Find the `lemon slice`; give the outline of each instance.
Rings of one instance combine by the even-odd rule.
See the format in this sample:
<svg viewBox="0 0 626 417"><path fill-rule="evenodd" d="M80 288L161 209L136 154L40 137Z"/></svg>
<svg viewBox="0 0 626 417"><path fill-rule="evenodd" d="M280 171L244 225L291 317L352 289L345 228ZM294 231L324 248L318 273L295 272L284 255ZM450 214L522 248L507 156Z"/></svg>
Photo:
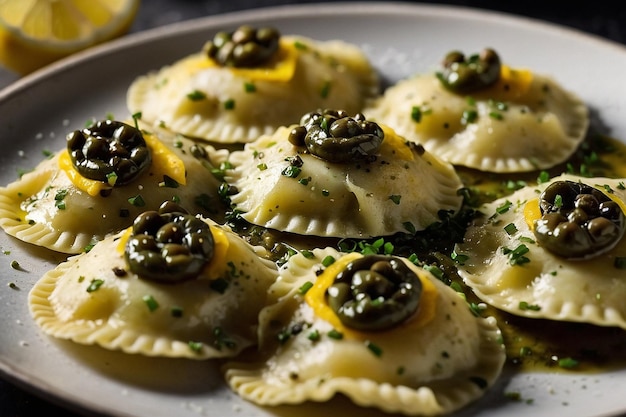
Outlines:
<svg viewBox="0 0 626 417"><path fill-rule="evenodd" d="M137 12L140 0L0 0L0 62L8 68L21 74L26 74L65 56L94 45L120 36L126 32L132 23Z"/></svg>

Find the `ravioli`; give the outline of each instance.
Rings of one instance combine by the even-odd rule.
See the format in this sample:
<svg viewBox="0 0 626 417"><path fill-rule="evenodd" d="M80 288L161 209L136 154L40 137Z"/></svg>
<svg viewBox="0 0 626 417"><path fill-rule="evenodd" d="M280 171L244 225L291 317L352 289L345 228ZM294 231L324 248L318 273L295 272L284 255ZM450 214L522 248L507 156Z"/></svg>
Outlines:
<svg viewBox="0 0 626 417"><path fill-rule="evenodd" d="M459 268L459 273L465 282L481 300L497 308L519 316L576 322L583 322L604 326L617 326L626 329L626 307L623 302L626 292L626 269L622 266L626 255L626 240L622 237L613 248L590 259L569 259L554 253L539 244L531 227L533 218L537 218L539 193L555 182L565 180L587 184L605 193L623 207L626 200L624 180L604 178L586 178L567 175L562 175L536 187L528 186L512 194L485 205L479 211L484 214L467 230L463 243L457 245L456 252L467 255L468 259Z"/></svg>
<svg viewBox="0 0 626 417"><path fill-rule="evenodd" d="M474 316L464 298L429 273L406 260L398 259L419 277L422 287L420 304L416 312L403 322L384 330L362 331L346 327L330 310L324 299L326 290L336 275L351 262L364 258L359 253L341 254L331 247L293 256L279 271L279 277L269 291L268 306L262 310L259 318L261 350L259 360L229 363L224 367L227 383L244 399L263 405L296 404L308 401L325 401L338 394L344 394L360 406L376 407L386 412L397 412L409 415L436 415L455 411L482 396L500 374L505 358L500 333L493 318L481 318ZM336 261L327 268L329 257Z"/></svg>
<svg viewBox="0 0 626 417"><path fill-rule="evenodd" d="M227 172L225 180L239 191L230 198L243 218L251 223L273 229L309 236L365 238L421 230L440 220L438 214L440 210L456 212L460 207L463 199L456 193L463 185L451 165L440 160L420 147L407 142L390 128L382 127L384 138L377 153L364 160L333 162L316 156L289 142L290 133L296 126L278 128L272 135L266 135L247 145L243 150L232 152L229 159L235 168Z"/></svg>
<svg viewBox="0 0 626 417"><path fill-rule="evenodd" d="M421 144L429 151L450 163L489 172L505 173L530 171L552 167L568 159L585 137L589 123L589 110L580 98L549 76L526 70L502 65L499 78L494 84L470 93L457 93L444 87L437 73L417 74L390 87L363 111L367 117L390 126L408 139Z"/></svg>
<svg viewBox="0 0 626 417"><path fill-rule="evenodd" d="M220 182L211 172L211 168L226 158L226 151L217 151L211 147L201 148L191 141L158 128L151 128L149 132L144 129L143 134L152 153L152 163L137 177L127 184L120 186L112 186L105 181L96 181L85 178L73 167L67 149L60 150L52 157L41 162L31 171L12 183L0 189L0 225L8 234L28 243L65 253L79 253L95 242L128 227L139 213L149 209L157 209L164 200L174 200L204 215L210 216L219 210L218 189Z"/></svg>
<svg viewBox="0 0 626 417"><path fill-rule="evenodd" d="M210 220L200 219L210 226L215 248L210 263L193 278L171 283L144 279L130 269L124 254L124 244L129 234L125 231L98 242L91 251L71 257L41 277L29 294L29 308L34 319L46 335L87 345L96 345L109 349L150 356L202 359L234 356L244 349L257 343L257 328L258 312L265 302L265 293L277 275L275 264L265 259L265 250L249 245L227 227L220 226Z"/></svg>
<svg viewBox="0 0 626 417"><path fill-rule="evenodd" d="M127 105L132 114L141 112L144 121L164 125L173 131L195 138L220 143L246 143L254 140L263 134L271 134L277 127L297 122L302 114L317 108L343 108L353 113L361 110L366 100L379 93L378 76L368 59L358 46L341 41L331 41L323 42L297 36L281 36L278 54L263 66L252 68L235 68L231 66L221 66L204 52L195 53L157 71L138 77L131 85L127 94Z"/></svg>

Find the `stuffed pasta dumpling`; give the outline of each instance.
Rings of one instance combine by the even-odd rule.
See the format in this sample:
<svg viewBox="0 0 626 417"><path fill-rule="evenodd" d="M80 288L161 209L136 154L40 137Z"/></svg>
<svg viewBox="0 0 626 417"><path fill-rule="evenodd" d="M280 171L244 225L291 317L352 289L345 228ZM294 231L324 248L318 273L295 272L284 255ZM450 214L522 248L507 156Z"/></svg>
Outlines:
<svg viewBox="0 0 626 417"><path fill-rule="evenodd" d="M262 405L296 404L308 401L326 401L338 394L344 394L356 404L409 415L435 415L452 412L482 396L500 374L505 356L498 329L493 318L478 318L473 314L464 298L430 274L405 259L381 255L341 254L331 247L293 256L280 270L279 277L269 291L268 306L262 310L259 319L261 348L259 360L229 363L225 367L227 383L243 398Z"/></svg>
<svg viewBox="0 0 626 417"><path fill-rule="evenodd" d="M209 42L202 52L195 53L157 71L137 78L130 87L127 96L127 104L132 114L140 111L147 122L164 125L175 132L199 139L222 143L246 143L254 140L263 134L271 134L277 127L297 122L302 114L317 108L343 108L351 112L361 111L366 100L378 94L378 76L365 54L358 46L341 41L322 42L298 36L282 36L277 29L243 26L232 32L220 32Z"/></svg>
<svg viewBox="0 0 626 417"><path fill-rule="evenodd" d="M266 292L277 275L275 264L267 260L263 249L249 245L229 229L213 222L187 213L173 203L166 203L157 211L148 211L139 215L130 229L96 243L91 251L72 257L44 275L35 285L29 295L29 305L32 316L45 334L83 344L151 356L180 357L199 359L234 356L249 346L257 345L257 315L265 302Z"/></svg>
<svg viewBox="0 0 626 417"><path fill-rule="evenodd" d="M367 117L390 126L403 136L424 146L426 150L453 164L490 172L504 173L530 171L552 167L568 159L585 137L589 123L589 110L580 98L549 76L523 69L512 68L501 63L498 55L493 49L485 49L482 53L466 57L458 51L447 54L440 72L417 74L394 85L364 111Z"/></svg>

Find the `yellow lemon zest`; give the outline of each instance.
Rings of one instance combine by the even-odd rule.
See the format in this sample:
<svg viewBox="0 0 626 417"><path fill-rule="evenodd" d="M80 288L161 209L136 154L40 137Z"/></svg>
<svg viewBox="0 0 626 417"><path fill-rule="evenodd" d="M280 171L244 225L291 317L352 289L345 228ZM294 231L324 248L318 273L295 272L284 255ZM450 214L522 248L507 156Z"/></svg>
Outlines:
<svg viewBox="0 0 626 417"><path fill-rule="evenodd" d="M535 221L540 219L542 217L539 204L539 198L535 198L530 200L525 204L523 212L524 218L530 230L533 231L535 226Z"/></svg>
<svg viewBox="0 0 626 417"><path fill-rule="evenodd" d="M395 156L401 160L410 161L414 160L414 154L410 146L406 142L408 141L399 135L390 127L385 125L379 124L380 127L383 131L384 135L384 139L382 145L384 147L389 147L395 152Z"/></svg>
<svg viewBox="0 0 626 417"><path fill-rule="evenodd" d="M532 71L525 69L514 69L505 65L501 65L501 72L498 81L488 88L477 93L476 95L485 96L498 100L505 101L513 101L525 95L529 90L533 79L533 75Z"/></svg>
<svg viewBox="0 0 626 417"><path fill-rule="evenodd" d="M292 79L294 75L299 54L299 50L293 42L288 42L281 39L277 53L272 58L262 65L252 68L227 67L230 72L234 75L246 78L252 81L264 81L287 82ZM188 70L191 72L208 68L221 67L219 63L203 54L201 55L196 55L188 60L187 65L189 65Z"/></svg>
<svg viewBox="0 0 626 417"><path fill-rule="evenodd" d="M209 279L215 279L220 277L226 264L226 257L230 244L226 232L219 228L214 226L210 226L210 229L213 236L214 243L214 247L212 259L203 271L202 275L206 275Z"/></svg>

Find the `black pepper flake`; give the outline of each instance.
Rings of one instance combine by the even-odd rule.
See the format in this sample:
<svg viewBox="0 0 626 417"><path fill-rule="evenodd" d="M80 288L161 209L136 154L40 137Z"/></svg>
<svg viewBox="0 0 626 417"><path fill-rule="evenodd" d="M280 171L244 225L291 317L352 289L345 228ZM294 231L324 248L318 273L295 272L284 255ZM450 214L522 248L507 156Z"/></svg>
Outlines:
<svg viewBox="0 0 626 417"><path fill-rule="evenodd" d="M125 269L118 267L114 267L112 270L115 276L118 277L123 277L127 275L127 271Z"/></svg>

